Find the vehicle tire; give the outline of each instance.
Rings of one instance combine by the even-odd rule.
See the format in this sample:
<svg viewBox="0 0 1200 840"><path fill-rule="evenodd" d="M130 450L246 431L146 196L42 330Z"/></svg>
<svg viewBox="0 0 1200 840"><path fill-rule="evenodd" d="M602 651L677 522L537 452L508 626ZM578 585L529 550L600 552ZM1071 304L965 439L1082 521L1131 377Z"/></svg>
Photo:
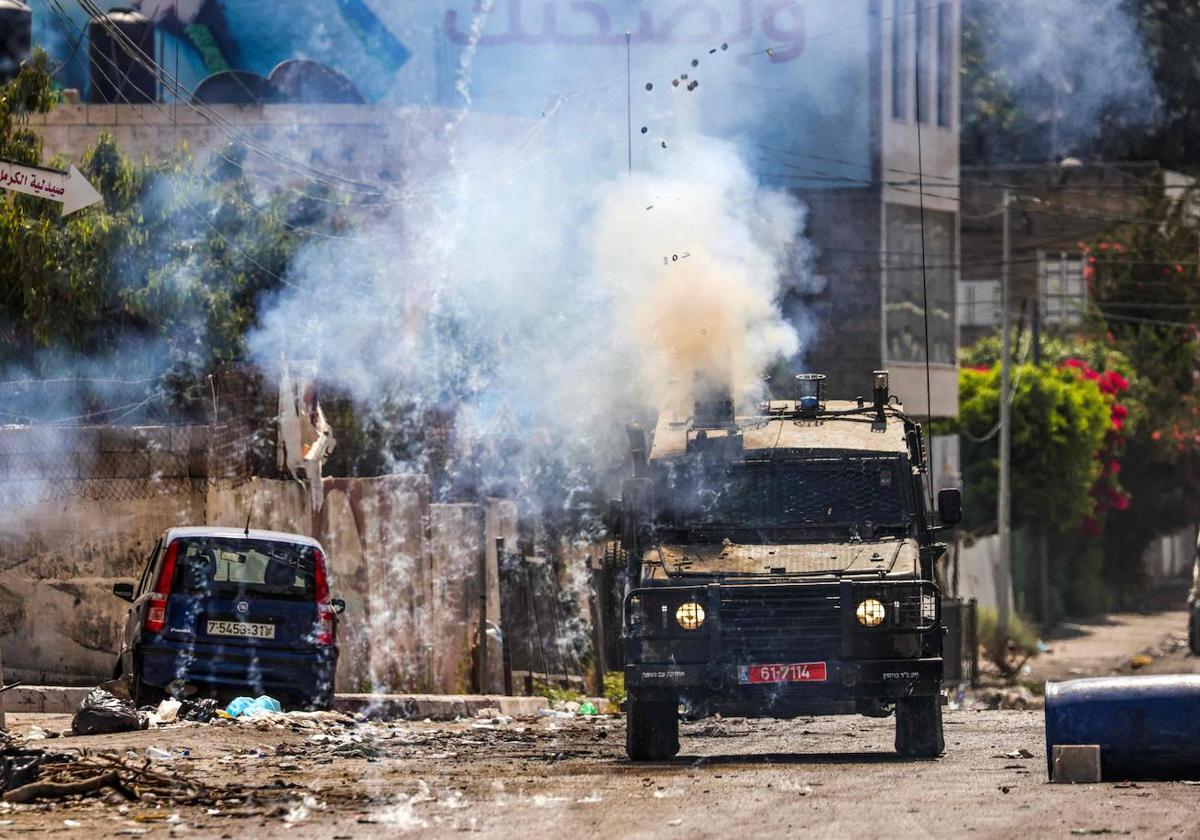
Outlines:
<svg viewBox="0 0 1200 840"><path fill-rule="evenodd" d="M625 549L622 548L620 543L616 541L610 541L606 546L604 551L603 564L604 568L618 572L623 571L627 568L628 560L628 555Z"/></svg>
<svg viewBox="0 0 1200 840"><path fill-rule="evenodd" d="M135 658L134 665L134 672L129 678L130 695L136 709L145 706L157 706L165 697L163 690L152 686L148 686L143 683L141 676L141 664Z"/></svg>
<svg viewBox="0 0 1200 840"><path fill-rule="evenodd" d="M941 697L935 696L901 698L896 701L896 730L895 745L897 753L903 756L921 758L932 758L941 755L945 750L943 727Z"/></svg>
<svg viewBox="0 0 1200 840"><path fill-rule="evenodd" d="M627 705L626 753L632 761L659 761L671 758L679 752L679 727L678 704L675 700L637 700L629 698Z"/></svg>
<svg viewBox="0 0 1200 840"><path fill-rule="evenodd" d="M294 704L295 708L307 711L329 711L333 709L334 699L334 690L331 686L327 688L318 689L314 694L297 696Z"/></svg>
<svg viewBox="0 0 1200 840"><path fill-rule="evenodd" d="M1189 621L1189 647L1192 654L1196 656L1200 656L1200 607L1194 607L1190 614Z"/></svg>

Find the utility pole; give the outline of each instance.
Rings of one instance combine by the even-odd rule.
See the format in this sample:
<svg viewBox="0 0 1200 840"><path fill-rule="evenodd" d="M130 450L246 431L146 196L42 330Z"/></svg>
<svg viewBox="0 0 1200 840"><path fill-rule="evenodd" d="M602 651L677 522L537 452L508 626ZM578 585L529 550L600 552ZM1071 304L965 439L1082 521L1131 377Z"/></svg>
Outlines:
<svg viewBox="0 0 1200 840"><path fill-rule="evenodd" d="M1044 532L1039 530L1036 536L1037 604L1037 618L1044 626L1050 623L1050 602L1047 540ZM1031 359L1035 368L1040 367L1042 360L1040 344L1042 329L1042 307L1041 286L1039 292L1032 300ZM1065 266L1065 257L1060 263L1060 267Z"/></svg>
<svg viewBox="0 0 1200 840"><path fill-rule="evenodd" d="M1009 621L1011 586L1011 521L1010 467L1011 433L1011 323L1012 315L1010 281L1011 250L1010 209L1013 199L1011 191L1006 189L1003 194L1001 214L1002 218L1001 312L1001 382L999 398L999 480L997 516L1000 558L997 571L998 597L998 643L1006 646L1009 633Z"/></svg>

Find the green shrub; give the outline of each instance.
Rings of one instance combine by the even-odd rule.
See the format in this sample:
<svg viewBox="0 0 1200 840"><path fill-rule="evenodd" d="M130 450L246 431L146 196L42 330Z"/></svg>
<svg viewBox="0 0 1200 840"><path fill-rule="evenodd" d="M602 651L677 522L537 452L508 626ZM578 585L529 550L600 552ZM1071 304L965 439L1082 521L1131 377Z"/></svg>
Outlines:
<svg viewBox="0 0 1200 840"><path fill-rule="evenodd" d="M1039 630L1033 622L1015 611L1010 614L1007 640L998 635L998 623L999 611L995 608L980 606L977 613L979 641L987 657L1005 673L1012 671L1012 657L1022 660L1038 653Z"/></svg>
<svg viewBox="0 0 1200 840"><path fill-rule="evenodd" d="M623 672L617 671L613 671L605 674L603 682L604 686L605 697L614 708L619 706L626 698L626 692L624 676Z"/></svg>
<svg viewBox="0 0 1200 840"><path fill-rule="evenodd" d="M580 702L585 699L584 695L574 690L557 686L538 680L534 680L533 685L534 695L544 697L552 702L558 701L567 702Z"/></svg>

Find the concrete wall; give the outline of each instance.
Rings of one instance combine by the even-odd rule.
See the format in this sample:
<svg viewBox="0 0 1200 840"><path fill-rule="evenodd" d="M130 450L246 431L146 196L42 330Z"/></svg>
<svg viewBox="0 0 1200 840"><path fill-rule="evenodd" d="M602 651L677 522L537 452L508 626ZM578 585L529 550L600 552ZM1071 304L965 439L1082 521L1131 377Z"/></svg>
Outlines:
<svg viewBox="0 0 1200 840"><path fill-rule="evenodd" d="M989 535L975 539L970 545L965 544L959 549L958 586L958 595L965 599L975 598L981 607L996 609L999 603L999 592L997 577L997 566L999 558L999 539L997 535ZM1010 591L1009 604L1016 604Z"/></svg>
<svg viewBox="0 0 1200 840"><path fill-rule="evenodd" d="M1151 580L1159 580L1191 576L1196 554L1196 528L1190 527L1178 532L1155 540L1148 548L1143 558L1144 567Z"/></svg>
<svg viewBox="0 0 1200 840"><path fill-rule="evenodd" d="M205 430L21 430L0 430L0 497L9 502L0 508L0 649L8 678L51 684L86 684L108 678L113 670L128 606L110 593L113 582L136 579L162 531L175 525L206 524L253 527L302 533L316 537L326 547L335 597L344 598L348 607L340 620L338 685L341 690L457 692L475 687L471 659L478 632L481 560L489 620L499 623L500 599L495 537L502 536L511 549L516 546L516 511L514 503L489 499L482 505L431 505L425 476L325 480L323 506L314 513L306 487L296 482L255 479L236 487L187 476L205 463L196 448ZM502 689L500 648L492 651L487 690ZM147 450L155 453L155 477L145 477Z"/></svg>
<svg viewBox="0 0 1200 840"><path fill-rule="evenodd" d="M266 180L281 184L304 183L304 174L359 179L370 185L398 187L409 162L420 160L423 172L434 172L447 162L448 147L442 139L449 112L441 109L376 105L225 105L207 106L217 123L184 105L101 105L79 104L58 106L52 113L30 115L30 127L43 139L45 159L62 154L79 163L85 150L103 133L112 134L122 152L135 160L163 160L185 151L202 163L227 154L230 142L239 141L248 148L243 165ZM460 125L460 133L486 132L491 137L529 128L523 121L484 115L471 115Z"/></svg>
<svg viewBox="0 0 1200 840"><path fill-rule="evenodd" d="M166 428L116 429L35 427L0 429L0 642L7 678L47 683L104 677L111 674L126 605L111 594L112 582L135 577L162 532L170 526L205 522L204 448L208 430L200 428Z"/></svg>

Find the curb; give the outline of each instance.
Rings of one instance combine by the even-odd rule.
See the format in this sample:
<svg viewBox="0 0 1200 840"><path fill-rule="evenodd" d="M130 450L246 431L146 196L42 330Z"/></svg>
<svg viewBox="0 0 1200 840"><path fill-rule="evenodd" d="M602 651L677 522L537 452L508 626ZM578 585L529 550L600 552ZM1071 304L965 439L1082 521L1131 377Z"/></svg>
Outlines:
<svg viewBox="0 0 1200 840"><path fill-rule="evenodd" d="M73 714L83 700L94 688L91 687L45 686L22 685L0 694L0 701L6 714L30 713Z"/></svg>
<svg viewBox="0 0 1200 840"><path fill-rule="evenodd" d="M452 720L459 717L474 717L486 709L497 709L500 714L513 717L538 715L539 710L549 708L549 702L543 697L514 697L498 695L369 694L339 694L335 696L334 708L339 711L356 712L373 719L440 720Z"/></svg>
<svg viewBox="0 0 1200 840"><path fill-rule="evenodd" d="M444 720L474 717L486 709L496 709L502 715L513 717L536 716L541 710L550 708L547 699L543 697L487 695L381 694L336 694L333 708L339 711L356 712L373 719ZM0 695L3 710L8 713L34 713L73 714L92 687L44 686L19 686ZM601 712L608 711L607 702L601 699L592 699Z"/></svg>

